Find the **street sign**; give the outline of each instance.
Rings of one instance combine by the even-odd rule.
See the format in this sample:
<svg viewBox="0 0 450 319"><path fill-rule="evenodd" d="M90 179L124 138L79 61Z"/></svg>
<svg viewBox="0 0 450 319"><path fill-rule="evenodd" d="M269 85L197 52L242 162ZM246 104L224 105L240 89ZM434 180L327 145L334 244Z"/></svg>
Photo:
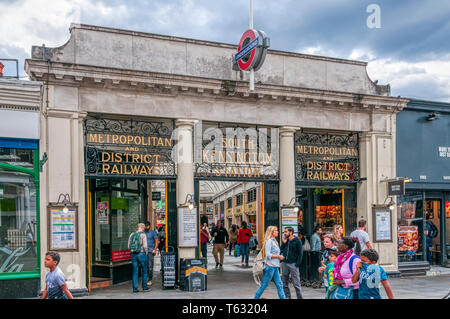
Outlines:
<svg viewBox="0 0 450 319"><path fill-rule="evenodd" d="M267 51L270 45L270 38L268 38L264 32L260 30L249 29L245 31L240 40L238 48L238 52L233 57L233 63L234 61L233 70L252 70L256 71L263 65Z"/></svg>
<svg viewBox="0 0 450 319"><path fill-rule="evenodd" d="M388 182L388 196L392 196L405 195L405 182L404 180L400 180L398 181L394 181Z"/></svg>

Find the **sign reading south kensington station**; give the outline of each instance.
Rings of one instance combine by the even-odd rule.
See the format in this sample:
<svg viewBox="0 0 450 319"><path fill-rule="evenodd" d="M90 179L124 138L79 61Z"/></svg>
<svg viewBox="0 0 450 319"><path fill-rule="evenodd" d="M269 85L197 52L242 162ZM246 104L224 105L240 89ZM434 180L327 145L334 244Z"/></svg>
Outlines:
<svg viewBox="0 0 450 319"><path fill-rule="evenodd" d="M164 176L171 177L175 176L175 165L172 160L172 151L174 144L172 137L173 125L172 121L161 121L153 122L129 120L124 120L97 118L87 118L84 123L86 176L140 177L157 176Z"/></svg>
<svg viewBox="0 0 450 319"><path fill-rule="evenodd" d="M359 156L358 135L355 133L319 133L297 132L295 139L296 169L296 180L313 182L320 181L351 182L359 180Z"/></svg>

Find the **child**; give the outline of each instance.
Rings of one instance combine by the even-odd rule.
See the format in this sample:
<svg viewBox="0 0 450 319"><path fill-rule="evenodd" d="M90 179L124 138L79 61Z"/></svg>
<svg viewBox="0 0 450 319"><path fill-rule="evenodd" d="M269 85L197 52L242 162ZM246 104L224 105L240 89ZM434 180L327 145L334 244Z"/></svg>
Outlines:
<svg viewBox="0 0 450 319"><path fill-rule="evenodd" d="M375 249L365 249L360 256L361 262L357 263L357 268L352 277L352 282L355 283L359 281L359 299L382 299L381 297L379 288L381 283L383 286L389 299L394 299L393 293L387 280L386 274L383 268L376 264L379 257Z"/></svg>
<svg viewBox="0 0 450 319"><path fill-rule="evenodd" d="M336 250L334 249L327 249L328 253L328 258L329 262L326 267L324 273L325 284L326 292L333 284L333 280L334 264L336 260L340 253Z"/></svg>
<svg viewBox="0 0 450 319"><path fill-rule="evenodd" d="M51 251L46 253L44 263L46 268L49 268L50 272L46 274L46 287L42 295L42 299L74 299L68 288L65 282L65 278L63 273L57 266L60 260L60 255L56 252Z"/></svg>

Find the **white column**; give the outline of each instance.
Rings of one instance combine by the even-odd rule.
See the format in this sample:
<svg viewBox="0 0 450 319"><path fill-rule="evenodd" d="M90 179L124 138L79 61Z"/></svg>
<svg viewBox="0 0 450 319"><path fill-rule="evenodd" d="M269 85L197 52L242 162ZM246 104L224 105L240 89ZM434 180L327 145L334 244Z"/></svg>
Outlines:
<svg viewBox="0 0 450 319"><path fill-rule="evenodd" d="M290 203L292 198L295 197L295 163L294 140L294 133L300 128L292 127L283 127L279 129L280 139L280 169L279 202L280 206L287 205Z"/></svg>
<svg viewBox="0 0 450 319"><path fill-rule="evenodd" d="M177 164L177 205L183 205L185 202L188 194L194 196L194 183L193 150L193 128L196 122L193 120L176 120L177 140L177 145L176 152L177 156L176 160ZM179 248L178 252L179 258L195 258L195 248Z"/></svg>

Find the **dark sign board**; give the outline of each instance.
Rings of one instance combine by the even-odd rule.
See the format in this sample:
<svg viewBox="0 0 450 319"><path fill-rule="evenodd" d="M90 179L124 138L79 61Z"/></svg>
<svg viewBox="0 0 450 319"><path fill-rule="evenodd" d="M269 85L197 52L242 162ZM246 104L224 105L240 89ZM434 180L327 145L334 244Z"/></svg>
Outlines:
<svg viewBox="0 0 450 319"><path fill-rule="evenodd" d="M160 201L161 199L161 192L152 192L152 201Z"/></svg>
<svg viewBox="0 0 450 319"><path fill-rule="evenodd" d="M392 196L405 195L405 188L404 181L402 180L398 181L396 181L388 182L388 196Z"/></svg>

